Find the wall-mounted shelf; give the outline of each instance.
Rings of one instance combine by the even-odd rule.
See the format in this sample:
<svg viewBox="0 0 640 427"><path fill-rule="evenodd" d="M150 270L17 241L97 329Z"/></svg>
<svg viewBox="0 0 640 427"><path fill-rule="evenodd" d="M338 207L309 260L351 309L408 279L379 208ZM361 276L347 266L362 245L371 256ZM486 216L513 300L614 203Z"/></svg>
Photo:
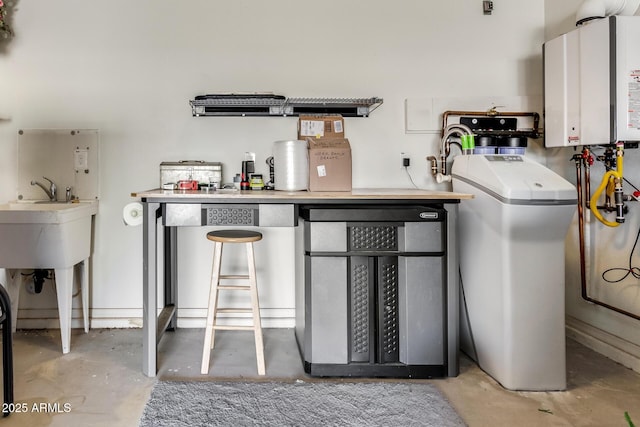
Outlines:
<svg viewBox="0 0 640 427"><path fill-rule="evenodd" d="M383 103L383 99L375 97L369 98L286 98L280 95L262 94L252 94L248 95L236 94L215 94L198 96L190 102L193 117L204 116L298 116L302 114L337 114L347 117L366 117Z"/></svg>

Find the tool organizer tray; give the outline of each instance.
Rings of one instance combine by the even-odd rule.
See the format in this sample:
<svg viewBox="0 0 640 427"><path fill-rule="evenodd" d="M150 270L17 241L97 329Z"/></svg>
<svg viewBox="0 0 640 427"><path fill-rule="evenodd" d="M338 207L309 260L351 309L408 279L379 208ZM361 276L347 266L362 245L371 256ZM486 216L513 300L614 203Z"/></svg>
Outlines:
<svg viewBox="0 0 640 427"><path fill-rule="evenodd" d="M383 99L375 97L367 98L287 98L281 95L263 94L212 94L196 96L193 100L189 101L193 117L206 116L298 116L302 114L337 114L347 117L366 117L383 103Z"/></svg>

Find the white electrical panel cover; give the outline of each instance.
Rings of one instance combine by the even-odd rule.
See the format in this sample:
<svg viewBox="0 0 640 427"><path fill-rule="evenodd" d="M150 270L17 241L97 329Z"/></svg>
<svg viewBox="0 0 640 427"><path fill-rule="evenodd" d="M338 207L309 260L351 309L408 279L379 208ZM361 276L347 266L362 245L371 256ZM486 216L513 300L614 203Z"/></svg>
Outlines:
<svg viewBox="0 0 640 427"><path fill-rule="evenodd" d="M618 141L640 141L640 51L637 47L640 43L640 16L612 16L585 25L547 42L544 47L545 146L554 147L609 144Z"/></svg>

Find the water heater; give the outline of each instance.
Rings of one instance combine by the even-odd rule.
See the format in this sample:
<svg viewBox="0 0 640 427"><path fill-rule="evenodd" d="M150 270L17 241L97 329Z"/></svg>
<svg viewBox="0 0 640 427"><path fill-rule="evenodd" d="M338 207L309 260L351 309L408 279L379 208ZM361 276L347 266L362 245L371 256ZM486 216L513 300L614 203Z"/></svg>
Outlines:
<svg viewBox="0 0 640 427"><path fill-rule="evenodd" d="M640 16L611 16L589 23L549 41L544 44L544 94L545 116L545 147L557 147L610 144L619 141L631 142L640 140L640 48Z"/></svg>

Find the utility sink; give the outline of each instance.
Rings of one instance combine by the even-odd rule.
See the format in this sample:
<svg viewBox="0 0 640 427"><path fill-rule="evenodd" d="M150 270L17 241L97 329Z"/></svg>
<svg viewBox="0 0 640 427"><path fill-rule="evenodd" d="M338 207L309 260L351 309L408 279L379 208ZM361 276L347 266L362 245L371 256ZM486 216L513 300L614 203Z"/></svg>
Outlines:
<svg viewBox="0 0 640 427"><path fill-rule="evenodd" d="M8 270L12 278L7 285L11 299L13 320L12 325L16 325L19 294L22 277L18 270L25 269L54 269L55 275L63 353L68 353L70 349L70 337L73 279L76 264L82 264L81 290L85 331L88 331L88 277L92 238L92 216L98 213L98 202L93 200L68 203L41 201L19 201L0 205L0 267Z"/></svg>
<svg viewBox="0 0 640 427"><path fill-rule="evenodd" d="M18 129L17 148L18 155L16 196L18 200L0 205L0 267L5 269L7 286L11 300L13 328L16 324L20 291L24 280L34 279L29 274L38 269L52 271L57 298L63 354L70 352L70 338L74 284L79 282L85 333L89 328L89 267L93 244L93 217L98 214L99 184L99 131L95 129ZM72 194L77 199L70 203L49 201L58 197L65 199ZM33 312L34 319L47 319L49 314Z"/></svg>
<svg viewBox="0 0 640 427"><path fill-rule="evenodd" d="M0 205L0 267L32 269L37 268L55 268L72 266L89 257L91 242L91 217L97 213L98 207L97 201L91 201L71 203L58 203L54 202L40 203L36 201L25 202L21 201Z"/></svg>

